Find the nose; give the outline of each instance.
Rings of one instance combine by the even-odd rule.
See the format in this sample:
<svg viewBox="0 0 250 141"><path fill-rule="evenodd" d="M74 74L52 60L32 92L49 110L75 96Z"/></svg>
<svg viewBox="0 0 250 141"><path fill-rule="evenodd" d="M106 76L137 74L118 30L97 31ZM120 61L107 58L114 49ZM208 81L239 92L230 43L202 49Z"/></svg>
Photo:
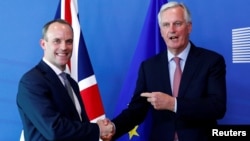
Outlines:
<svg viewBox="0 0 250 141"><path fill-rule="evenodd" d="M169 32L173 33L174 31L175 33L175 29L176 29L174 25L175 24L170 24L169 27Z"/></svg>
<svg viewBox="0 0 250 141"><path fill-rule="evenodd" d="M61 42L60 47L60 48L64 50L67 49L67 44L65 41Z"/></svg>

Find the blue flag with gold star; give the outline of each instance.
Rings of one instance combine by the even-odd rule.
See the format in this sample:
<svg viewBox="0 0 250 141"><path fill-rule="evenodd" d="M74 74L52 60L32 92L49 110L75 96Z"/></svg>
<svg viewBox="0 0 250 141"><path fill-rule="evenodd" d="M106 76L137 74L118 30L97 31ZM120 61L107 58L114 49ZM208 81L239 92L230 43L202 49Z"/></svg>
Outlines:
<svg viewBox="0 0 250 141"><path fill-rule="evenodd" d="M150 0L150 2L146 17L141 33L136 50L135 51L130 67L119 96L120 96L117 102L118 102L115 111L115 116L119 114L123 109L127 108L127 106L131 99L135 88L137 76L140 64L142 61L154 55L155 55L166 48L165 44L162 38L161 39L160 31L158 23L157 15L161 7L164 3L167 3L167 0ZM146 141L148 140L149 130L151 125L150 122L151 120L149 115L142 124L138 125L128 133L119 138L118 141Z"/></svg>

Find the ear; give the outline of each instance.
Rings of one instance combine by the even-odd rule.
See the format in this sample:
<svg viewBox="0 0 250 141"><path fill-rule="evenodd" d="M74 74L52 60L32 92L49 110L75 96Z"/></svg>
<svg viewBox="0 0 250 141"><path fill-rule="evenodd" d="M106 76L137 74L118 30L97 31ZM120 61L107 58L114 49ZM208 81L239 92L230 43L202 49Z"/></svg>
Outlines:
<svg viewBox="0 0 250 141"><path fill-rule="evenodd" d="M164 36L164 32L160 26L160 32L162 39Z"/></svg>
<svg viewBox="0 0 250 141"><path fill-rule="evenodd" d="M190 34L192 30L192 23L191 21L188 25L188 29L189 31L188 30L189 34Z"/></svg>
<svg viewBox="0 0 250 141"><path fill-rule="evenodd" d="M46 44L45 46L46 42L45 39L40 39L40 44L41 48L45 50L46 48Z"/></svg>

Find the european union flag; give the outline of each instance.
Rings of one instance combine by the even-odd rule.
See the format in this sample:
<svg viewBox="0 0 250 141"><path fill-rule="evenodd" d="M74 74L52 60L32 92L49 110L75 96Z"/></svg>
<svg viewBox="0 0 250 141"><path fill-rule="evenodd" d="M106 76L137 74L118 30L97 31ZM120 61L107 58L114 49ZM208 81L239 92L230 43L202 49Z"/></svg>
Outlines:
<svg viewBox="0 0 250 141"><path fill-rule="evenodd" d="M119 96L120 96L118 100L116 101L118 102L115 111L115 116L119 114L123 109L127 108L127 106L131 99L135 88L137 76L140 64L142 61L158 53L166 48L165 44L162 38L161 38L159 26L158 24L157 15L161 7L164 3L167 3L167 0L151 0L149 6L144 24L138 43L137 47L130 66L127 76L125 80ZM135 126L135 128L128 133L119 138L119 141L129 141L127 140L136 141L147 141L148 139L148 129L150 129L150 124L149 122L151 121L150 116L147 116L147 117L143 123L139 125Z"/></svg>

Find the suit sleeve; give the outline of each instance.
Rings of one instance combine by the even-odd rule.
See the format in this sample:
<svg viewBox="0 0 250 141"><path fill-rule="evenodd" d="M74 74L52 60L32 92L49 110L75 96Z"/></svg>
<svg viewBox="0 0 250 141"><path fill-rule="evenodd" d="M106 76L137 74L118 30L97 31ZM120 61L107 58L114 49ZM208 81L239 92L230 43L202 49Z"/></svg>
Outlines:
<svg viewBox="0 0 250 141"><path fill-rule="evenodd" d="M141 123L145 118L147 114L150 105L147 101L146 98L140 96L141 93L145 91L146 87L144 75L143 67L141 66L139 70L138 79L137 78L136 88L134 92L134 94L127 108L122 111L119 115L112 120L114 123L116 127L116 132L114 138L115 139L126 133L132 129L137 125Z"/></svg>

